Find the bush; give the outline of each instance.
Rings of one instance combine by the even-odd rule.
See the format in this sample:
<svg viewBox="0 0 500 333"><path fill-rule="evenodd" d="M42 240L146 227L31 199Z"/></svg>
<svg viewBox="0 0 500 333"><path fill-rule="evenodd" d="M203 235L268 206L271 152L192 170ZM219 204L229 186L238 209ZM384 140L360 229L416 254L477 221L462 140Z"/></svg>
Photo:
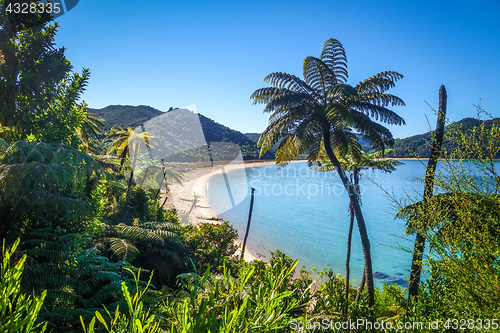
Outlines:
<svg viewBox="0 0 500 333"><path fill-rule="evenodd" d="M195 226L191 226L185 227L183 236L186 249L186 257L192 259L199 271L204 271L210 267L210 271L216 273L222 273L224 264L233 271L238 261L234 256L238 248L234 242L238 236L237 232L227 221L220 225L202 224Z"/></svg>
<svg viewBox="0 0 500 333"><path fill-rule="evenodd" d="M11 261L19 244L20 240L18 238L10 250L5 248L5 239L3 243L3 260L1 268L0 295L0 332L11 332L22 333L37 332L37 328L41 328L40 332L45 332L47 325L35 324L39 312L42 306L47 292L43 291L40 297L32 297L21 292L21 277L27 256L23 255L21 259L16 263L14 267L11 267Z"/></svg>

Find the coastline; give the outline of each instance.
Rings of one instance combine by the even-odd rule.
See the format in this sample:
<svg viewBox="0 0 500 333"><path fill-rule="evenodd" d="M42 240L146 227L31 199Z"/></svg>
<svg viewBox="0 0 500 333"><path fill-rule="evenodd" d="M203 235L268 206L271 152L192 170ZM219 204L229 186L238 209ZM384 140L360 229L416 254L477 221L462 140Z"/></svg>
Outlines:
<svg viewBox="0 0 500 333"><path fill-rule="evenodd" d="M194 225L205 223L213 224L217 225L221 223L208 203L206 189L209 178L214 175L222 173L222 165L218 165L213 168L209 166L205 166L194 168L184 173L183 185L177 184L171 184L167 193L161 193L160 199L162 203L167 195L169 197L163 209L176 209L179 214L185 213L182 219L186 223L190 223ZM238 161L223 165L225 171L268 165L275 165L275 160L268 161ZM244 258L246 262L259 259L251 253L258 253L247 242ZM239 249L235 254L240 256L244 235L239 235L240 236L235 242ZM415 158L399 158L396 160L419 160ZM294 160L289 163L304 162L307 160ZM196 204L193 208L193 200L196 199Z"/></svg>
<svg viewBox="0 0 500 333"><path fill-rule="evenodd" d="M202 223L219 224L222 222L214 219L218 218L208 204L206 193L206 188L209 178L214 175L222 173L222 166L215 166L214 168L210 167L195 168L184 173L183 185L177 184L173 184L169 186L169 190L168 194L162 193L161 200L165 200L166 195L169 197L164 208L169 209L175 208L179 213L185 212L184 214L191 224L196 225ZM267 165L275 165L275 160L269 161L246 161L236 162L224 165L224 171ZM259 259L251 253L251 249L247 243L244 258L246 262ZM235 241L239 249L235 254L240 256L242 244L242 238ZM301 159L290 163L303 162ZM194 206L193 200L197 200Z"/></svg>

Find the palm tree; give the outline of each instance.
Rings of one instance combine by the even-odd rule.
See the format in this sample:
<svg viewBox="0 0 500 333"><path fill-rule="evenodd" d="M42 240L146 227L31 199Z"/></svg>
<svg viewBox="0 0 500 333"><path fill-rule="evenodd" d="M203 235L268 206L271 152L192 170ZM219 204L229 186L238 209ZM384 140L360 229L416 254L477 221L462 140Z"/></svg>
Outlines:
<svg viewBox="0 0 500 333"><path fill-rule="evenodd" d="M261 156L282 139L276 154L276 164L285 165L296 155L306 153L310 164L317 160L320 149L323 145L330 162L334 165L352 202L362 240L370 306L374 305L374 294L370 248L366 227L354 186L347 177L335 153L341 156L346 154L349 149L360 150L355 134L361 134L378 148L384 150L386 145L392 145L394 140L389 130L383 126L371 120L370 117L389 124L404 125L404 120L386 106L405 105L401 99L385 92L404 76L394 71L381 72L353 86L346 84L348 75L345 51L341 43L335 39L330 39L325 42L320 58L306 57L303 63L303 80L291 74L277 72L267 75L263 81L273 86L256 90L251 96L255 104L261 103L266 104L263 112L270 113L270 123L259 139L258 144L261 148Z"/></svg>
<svg viewBox="0 0 500 333"><path fill-rule="evenodd" d="M107 154L109 154L115 150L121 161L120 166L120 170L122 168L128 153L128 145L121 150L116 149L119 148L123 142L128 142L128 136L130 133L129 131L125 130L119 125L114 125L109 131L105 133L106 137L103 141L113 141L112 146L108 151Z"/></svg>
<svg viewBox="0 0 500 333"><path fill-rule="evenodd" d="M130 127L125 131L119 126L114 126L107 134L106 140L116 138L109 149L108 154L116 150L117 154L122 160L120 170L123 165L128 152L129 158L131 150L133 153L133 159L131 164L132 168L131 174L128 183L127 195L128 194L135 167L136 166L137 156L139 155L140 149L141 144L143 143L148 147L153 147L154 143L149 140L155 137L148 136L148 132L138 133Z"/></svg>
<svg viewBox="0 0 500 333"><path fill-rule="evenodd" d="M162 161L162 167L151 165L146 167L144 174L141 181L140 187L142 187L146 179L150 179L156 184L158 184L158 190L154 198L155 200L160 192L162 183L165 185L167 192L169 188L168 182L174 183L175 182L183 186L182 179L183 181L183 174L174 170L173 168L165 167L163 160ZM168 197L167 197L164 202L165 203Z"/></svg>
<svg viewBox="0 0 500 333"><path fill-rule="evenodd" d="M380 151L370 154L361 151L360 154L352 154L338 158L344 170L351 173L351 180L354 184L355 190L358 196L359 201L361 196L359 189L360 171L373 168L385 172L391 172L395 170L398 165L404 164L394 159L385 159L382 151ZM350 218L350 222L348 234L346 264L345 299L346 297L345 311L344 311L347 316L348 306L348 298L350 274L350 258L353 226L355 213L354 211L352 202L349 203ZM320 171L328 171L335 170L334 166L328 159L323 149L320 154L320 160L317 165L317 169ZM358 295L356 301L359 297L366 281L365 272L364 273L359 288Z"/></svg>
<svg viewBox="0 0 500 333"><path fill-rule="evenodd" d="M81 126L77 130L77 134L85 148L85 152L88 154L94 145L93 144L95 140L99 140L99 135L102 134L102 131L105 127L104 122L103 124L104 119L92 113L85 113L85 118Z"/></svg>

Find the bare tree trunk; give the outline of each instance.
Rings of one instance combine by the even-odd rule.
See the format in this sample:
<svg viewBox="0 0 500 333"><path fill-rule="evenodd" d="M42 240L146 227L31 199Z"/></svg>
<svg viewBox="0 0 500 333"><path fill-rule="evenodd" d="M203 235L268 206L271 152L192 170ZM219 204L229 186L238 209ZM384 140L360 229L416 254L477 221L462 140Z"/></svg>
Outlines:
<svg viewBox="0 0 500 333"><path fill-rule="evenodd" d="M253 209L254 199L254 194L255 188L252 187L251 190L251 200L250 204L248 221L243 243L242 248L241 256L241 260L244 260L244 255L246 247L247 240L249 231L252 213Z"/></svg>
<svg viewBox="0 0 500 333"><path fill-rule="evenodd" d="M351 201L349 204L350 216L350 222L348 234L347 248L346 263L346 272L345 293L345 299L346 303L344 313L345 316L347 316L348 310L348 302L349 290L350 268L350 255L351 249L352 233L355 214L352 205Z"/></svg>
<svg viewBox="0 0 500 333"><path fill-rule="evenodd" d="M349 205L350 217L350 222L348 234L347 250L346 261L346 272L345 295L345 300L346 302L344 315L347 316L348 310L348 303L350 276L350 259L352 239L352 234L354 219L355 215L352 203L350 201ZM353 173L355 190L359 196L359 170L354 169Z"/></svg>
<svg viewBox="0 0 500 333"><path fill-rule="evenodd" d="M342 181L352 203L357 221L362 243L365 262L366 277L366 281L369 297L368 303L371 308L374 304L374 289L372 267L370 248L370 244L363 215L360 206L358 199L358 195L355 190L355 187L351 184L339 162L332 150L330 139L330 133L328 130L324 132L324 141L325 149L330 160L335 167Z"/></svg>
<svg viewBox="0 0 500 333"><path fill-rule="evenodd" d="M447 99L446 88L442 85L439 91L439 106L437 122L433 145L426 172L424 190L424 203L431 198L433 194L434 178L437 163L440 155L444 133L446 115ZM422 265L423 254L425 246L425 237L419 233L417 228L417 234L415 243L410 276L409 293L407 309L412 297L418 297L418 291L420 284L420 280Z"/></svg>
<svg viewBox="0 0 500 333"><path fill-rule="evenodd" d="M132 164L132 168L130 176L128 183L127 191L126 196L127 200L128 198L129 192L131 184L131 182L133 178L134 170L136 162L136 160L138 153L139 146L137 146L137 147L134 153L135 153L134 158Z"/></svg>
<svg viewBox="0 0 500 333"><path fill-rule="evenodd" d="M363 274L358 291L354 302L356 304L358 302L365 285L366 277L366 270L364 270Z"/></svg>

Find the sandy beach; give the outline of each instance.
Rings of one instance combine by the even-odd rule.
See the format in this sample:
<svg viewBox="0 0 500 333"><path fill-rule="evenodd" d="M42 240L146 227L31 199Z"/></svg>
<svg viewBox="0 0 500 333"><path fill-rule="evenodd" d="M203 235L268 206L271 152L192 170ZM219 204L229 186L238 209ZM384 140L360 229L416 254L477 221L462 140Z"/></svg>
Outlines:
<svg viewBox="0 0 500 333"><path fill-rule="evenodd" d="M206 167L194 168L184 173L183 185L177 184L170 185L168 194L162 193L160 203L164 201L166 194L168 199L165 205L165 209L175 209L182 215L184 211L184 218L193 224L203 223L220 224L223 222L215 220L217 217L208 204L205 191L208 179L213 175L218 173L222 173L222 166L215 166L214 168L210 167ZM236 169L266 165L274 165L275 161L241 161L237 163L224 164L224 170L227 171ZM257 259L250 252L247 244L244 257L247 262ZM236 241L240 249L237 253L239 256L241 249L244 235L240 235L240 238Z"/></svg>

